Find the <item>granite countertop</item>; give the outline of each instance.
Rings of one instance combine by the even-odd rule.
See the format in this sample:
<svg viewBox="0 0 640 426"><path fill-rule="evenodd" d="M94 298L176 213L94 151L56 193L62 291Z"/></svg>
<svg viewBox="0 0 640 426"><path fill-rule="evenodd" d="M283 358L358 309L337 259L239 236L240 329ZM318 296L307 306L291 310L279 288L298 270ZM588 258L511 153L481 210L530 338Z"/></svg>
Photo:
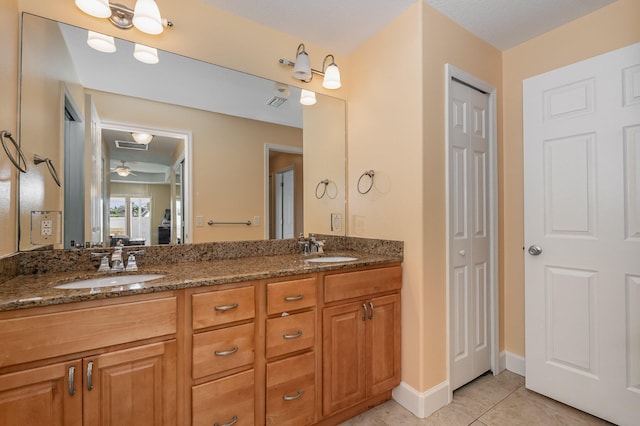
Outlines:
<svg viewBox="0 0 640 426"><path fill-rule="evenodd" d="M52 305L130 295L215 285L317 272L348 269L359 267L402 262L402 257L386 254L377 254L361 251L326 252L323 256L348 256L358 258L354 261L330 263L311 263L304 261L314 257L297 254L245 257L141 266L137 272L111 273L100 273L93 271L51 272L53 273L20 275L0 284L0 312L31 307ZM55 289L57 285L85 279L122 275L125 274L161 274L165 277L140 284L110 287L79 289Z"/></svg>

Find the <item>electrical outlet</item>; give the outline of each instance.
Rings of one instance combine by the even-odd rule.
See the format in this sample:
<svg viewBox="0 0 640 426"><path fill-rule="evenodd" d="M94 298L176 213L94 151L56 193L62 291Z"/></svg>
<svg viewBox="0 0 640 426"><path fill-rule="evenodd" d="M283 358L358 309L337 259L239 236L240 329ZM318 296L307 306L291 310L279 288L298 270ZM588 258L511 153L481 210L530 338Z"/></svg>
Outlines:
<svg viewBox="0 0 640 426"><path fill-rule="evenodd" d="M43 236L51 236L53 232L53 221L49 219L44 219L40 221L41 226L41 230L40 228L41 234Z"/></svg>
<svg viewBox="0 0 640 426"><path fill-rule="evenodd" d="M203 216L196 216L196 227L204 227Z"/></svg>
<svg viewBox="0 0 640 426"><path fill-rule="evenodd" d="M342 230L342 215L339 213L331 213L331 231L336 232L338 232Z"/></svg>
<svg viewBox="0 0 640 426"><path fill-rule="evenodd" d="M255 226L260 226L261 217L259 216L255 216L254 215L252 224Z"/></svg>

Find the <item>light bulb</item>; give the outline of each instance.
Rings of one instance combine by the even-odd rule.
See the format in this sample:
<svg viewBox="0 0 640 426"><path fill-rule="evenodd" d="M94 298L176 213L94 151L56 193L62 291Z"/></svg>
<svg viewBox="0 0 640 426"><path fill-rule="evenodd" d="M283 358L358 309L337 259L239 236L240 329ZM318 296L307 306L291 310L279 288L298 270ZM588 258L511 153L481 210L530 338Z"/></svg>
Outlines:
<svg viewBox="0 0 640 426"><path fill-rule="evenodd" d="M322 86L328 89L337 89L341 87L340 75L338 67L332 63L327 67Z"/></svg>
<svg viewBox="0 0 640 426"><path fill-rule="evenodd" d="M135 141L139 144L143 144L146 145L150 143L153 137L154 136L148 133L138 132L132 132L132 136Z"/></svg>

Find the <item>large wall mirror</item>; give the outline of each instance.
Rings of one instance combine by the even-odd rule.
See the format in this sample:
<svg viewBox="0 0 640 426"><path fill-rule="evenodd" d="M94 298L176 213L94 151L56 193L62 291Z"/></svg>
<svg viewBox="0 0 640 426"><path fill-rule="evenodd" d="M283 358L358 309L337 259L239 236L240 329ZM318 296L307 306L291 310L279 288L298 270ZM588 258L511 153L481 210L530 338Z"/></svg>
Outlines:
<svg viewBox="0 0 640 426"><path fill-rule="evenodd" d="M345 146L346 108L344 100L317 94L317 104L303 107L299 102L301 89L159 50L157 64L143 63L133 57L137 47L129 41L114 39L115 52L100 52L88 45L89 30L24 13L21 46L20 143L30 163L28 171L20 176L19 250L28 250L46 247L67 248L88 243L143 245L295 237L300 231L344 235L345 193ZM35 165L34 156L48 160ZM144 134L152 136L150 142L141 139ZM54 170L61 185L55 183Z"/></svg>

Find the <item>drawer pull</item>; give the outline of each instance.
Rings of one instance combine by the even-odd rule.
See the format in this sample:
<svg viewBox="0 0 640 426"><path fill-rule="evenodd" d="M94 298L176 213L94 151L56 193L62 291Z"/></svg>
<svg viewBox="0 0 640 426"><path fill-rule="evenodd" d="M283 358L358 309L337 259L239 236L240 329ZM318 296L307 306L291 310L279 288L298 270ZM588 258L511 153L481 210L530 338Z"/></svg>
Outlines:
<svg viewBox="0 0 640 426"><path fill-rule="evenodd" d="M285 339L292 339L301 337L303 334L304 333L300 330L298 330L297 333L293 334L284 334L283 337Z"/></svg>
<svg viewBox="0 0 640 426"><path fill-rule="evenodd" d="M74 384L75 376L75 366L70 366L68 372L68 390L69 396L74 396L75 394Z"/></svg>
<svg viewBox="0 0 640 426"><path fill-rule="evenodd" d="M284 395L282 400L289 401L295 400L299 398L303 395L303 391L302 390L298 390L296 394L292 396Z"/></svg>
<svg viewBox="0 0 640 426"><path fill-rule="evenodd" d="M87 367L87 390L90 391L93 389L93 361L89 361Z"/></svg>
<svg viewBox="0 0 640 426"><path fill-rule="evenodd" d="M367 315L367 307L365 303L362 304L363 312L362 321L366 321Z"/></svg>
<svg viewBox="0 0 640 426"><path fill-rule="evenodd" d="M234 416L230 422L222 424L217 423L214 423L214 426L231 426L238 422L238 417L236 416Z"/></svg>
<svg viewBox="0 0 640 426"><path fill-rule="evenodd" d="M233 345L235 346L231 349L226 351L214 351L214 354L217 356L225 356L230 355L236 353L239 349L240 348L236 345Z"/></svg>
<svg viewBox="0 0 640 426"><path fill-rule="evenodd" d="M284 300L288 302L294 301L298 301L303 299L304 298L304 294L300 294L296 296L286 296L285 295Z"/></svg>
<svg viewBox="0 0 640 426"><path fill-rule="evenodd" d="M371 309L371 311L368 317L369 320L372 320L374 315L374 307L372 302L369 302L369 306Z"/></svg>
<svg viewBox="0 0 640 426"><path fill-rule="evenodd" d="M226 311L238 308L238 303L234 303L229 305L215 306L215 311Z"/></svg>

